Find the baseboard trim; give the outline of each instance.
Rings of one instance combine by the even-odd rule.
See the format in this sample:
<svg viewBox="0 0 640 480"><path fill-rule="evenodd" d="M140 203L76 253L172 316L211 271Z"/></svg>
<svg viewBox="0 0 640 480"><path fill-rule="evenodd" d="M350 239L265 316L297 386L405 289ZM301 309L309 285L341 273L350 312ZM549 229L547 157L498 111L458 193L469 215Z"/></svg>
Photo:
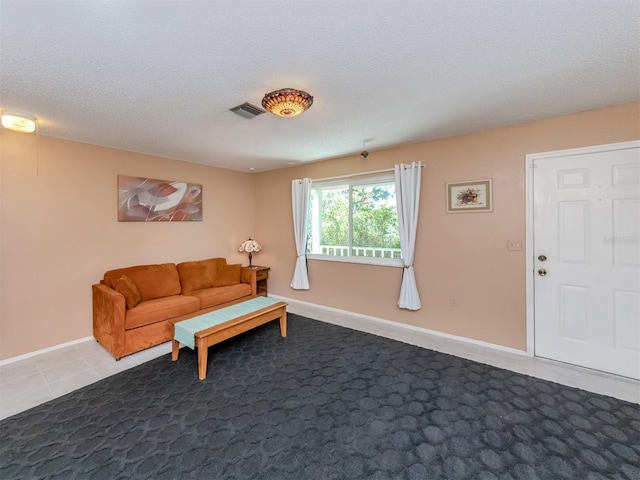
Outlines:
<svg viewBox="0 0 640 480"><path fill-rule="evenodd" d="M497 351L520 356L528 356L526 351L516 349L495 344L418 327L371 316L289 298L282 296L269 294L269 296L288 303L288 312L306 316L310 316L314 319L395 340L422 347L449 353L453 350L458 350L473 347L476 354L483 350Z"/></svg>
<svg viewBox="0 0 640 480"><path fill-rule="evenodd" d="M2 366L23 360L42 354L50 352L71 346L91 340L95 340L93 336L87 336L79 339L38 350L14 357L11 357L7 359L0 361L0 366Z"/></svg>
<svg viewBox="0 0 640 480"><path fill-rule="evenodd" d="M288 312L311 317L316 320L365 332L425 348L456 354L455 349L464 348L465 345L523 356L527 356L527 352L499 345L431 330L358 313L298 300L278 295L269 294L269 296L288 303ZM9 364L88 341L94 339L92 335L72 341L38 350L0 361L0 366Z"/></svg>

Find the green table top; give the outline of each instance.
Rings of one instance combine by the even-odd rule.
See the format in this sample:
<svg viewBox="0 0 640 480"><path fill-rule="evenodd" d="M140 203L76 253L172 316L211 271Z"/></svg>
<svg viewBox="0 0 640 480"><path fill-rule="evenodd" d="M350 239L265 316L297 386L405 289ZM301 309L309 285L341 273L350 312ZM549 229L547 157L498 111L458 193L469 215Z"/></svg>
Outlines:
<svg viewBox="0 0 640 480"><path fill-rule="evenodd" d="M195 347L195 341L194 336L196 332L227 322L236 318L273 305L281 301L272 298L260 296L252 299L182 321L175 323L175 328L174 339L185 345L189 346L193 350Z"/></svg>

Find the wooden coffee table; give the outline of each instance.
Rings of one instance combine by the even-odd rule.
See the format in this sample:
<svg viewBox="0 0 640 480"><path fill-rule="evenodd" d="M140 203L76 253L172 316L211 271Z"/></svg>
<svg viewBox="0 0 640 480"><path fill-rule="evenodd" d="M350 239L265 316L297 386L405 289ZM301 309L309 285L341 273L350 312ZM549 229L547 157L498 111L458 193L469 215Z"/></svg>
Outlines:
<svg viewBox="0 0 640 480"><path fill-rule="evenodd" d="M200 381L205 379L207 370L208 347L216 344L271 321L280 318L281 337L286 337L286 308L287 304L267 297L258 297L186 320L174 323L174 334L172 342L172 360L177 362L180 342L191 348L198 347L198 373Z"/></svg>

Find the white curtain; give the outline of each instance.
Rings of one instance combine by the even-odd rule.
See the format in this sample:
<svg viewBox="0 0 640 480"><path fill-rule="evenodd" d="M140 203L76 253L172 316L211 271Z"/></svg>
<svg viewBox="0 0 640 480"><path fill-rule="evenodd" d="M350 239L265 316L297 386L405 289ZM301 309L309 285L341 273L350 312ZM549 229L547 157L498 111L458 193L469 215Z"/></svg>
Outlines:
<svg viewBox="0 0 640 480"><path fill-rule="evenodd" d="M306 258L307 229L309 212L309 200L312 182L308 177L301 179L296 179L292 181L292 203L294 231L297 254L297 258L294 273L291 284L292 289L305 290L309 290L309 285Z"/></svg>
<svg viewBox="0 0 640 480"><path fill-rule="evenodd" d="M401 249L404 265L398 307L411 310L418 310L422 307L416 283L413 264L417 229L420 194L422 164L414 162L410 165L399 164L395 166L395 179L398 219L399 232Z"/></svg>

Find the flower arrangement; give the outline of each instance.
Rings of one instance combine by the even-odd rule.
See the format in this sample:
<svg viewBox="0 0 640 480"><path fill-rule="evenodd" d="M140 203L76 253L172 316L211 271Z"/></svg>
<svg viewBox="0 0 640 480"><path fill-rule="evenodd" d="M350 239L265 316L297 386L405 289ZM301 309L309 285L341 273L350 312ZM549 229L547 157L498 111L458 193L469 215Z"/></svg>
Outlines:
<svg viewBox="0 0 640 480"><path fill-rule="evenodd" d="M459 191L456 196L457 203L456 204L457 206L472 205L477 204L481 194L480 189L468 187L467 189Z"/></svg>

